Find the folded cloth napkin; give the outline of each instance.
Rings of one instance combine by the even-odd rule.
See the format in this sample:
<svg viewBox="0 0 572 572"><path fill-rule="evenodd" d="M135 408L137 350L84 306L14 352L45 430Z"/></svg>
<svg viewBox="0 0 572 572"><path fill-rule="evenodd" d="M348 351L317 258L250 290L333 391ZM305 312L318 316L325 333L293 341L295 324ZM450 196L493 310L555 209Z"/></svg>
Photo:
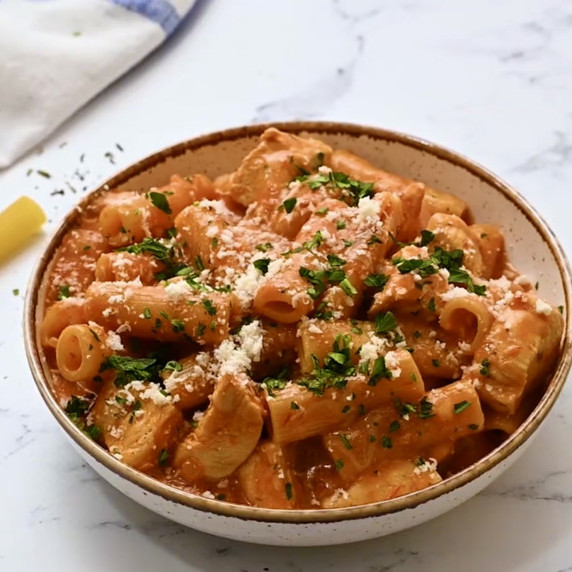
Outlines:
<svg viewBox="0 0 572 572"><path fill-rule="evenodd" d="M175 29L181 20L190 10L196 0L0 0L0 168L8 166L45 137L88 101L160 45Z"/></svg>

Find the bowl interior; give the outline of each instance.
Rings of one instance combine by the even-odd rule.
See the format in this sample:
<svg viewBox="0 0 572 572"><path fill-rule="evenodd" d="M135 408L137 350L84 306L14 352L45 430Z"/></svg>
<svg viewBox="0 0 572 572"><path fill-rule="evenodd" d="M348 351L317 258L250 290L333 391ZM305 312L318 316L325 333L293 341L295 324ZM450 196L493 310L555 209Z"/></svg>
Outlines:
<svg viewBox="0 0 572 572"><path fill-rule="evenodd" d="M505 233L508 256L514 266L539 285L540 295L555 305L563 305L568 311L570 295L570 276L566 260L556 240L546 225L525 200L503 182L479 166L451 152L421 140L396 133L352 125L328 123L291 123L276 125L281 129L317 137L335 147L353 151L379 167L426 183L438 189L456 194L468 203L476 221L500 225ZM66 431L77 443L109 468L151 491L190 506L219 513L283 522L336 520L388 513L415 506L467 483L504 459L519 447L538 427L552 406L564 383L571 361L570 339L571 325L570 312L566 312L566 325L560 360L548 390L535 410L517 432L485 458L451 478L429 488L400 498L365 506L342 509L303 511L287 511L241 507L190 495L164 485L121 464L88 439L67 418L51 395L47 383L50 373L40 351L34 330L37 319L43 315L41 283L53 254L63 235L73 225L78 214L77 210L70 213L48 246L33 277L28 293L26 315L26 340L29 359L38 386L51 411ZM151 156L116 175L94 193L102 192L107 189L141 190L167 183L172 173L185 175L201 171L212 177L234 170L243 158L255 145L260 134L266 126L252 126L204 136L175 146Z"/></svg>

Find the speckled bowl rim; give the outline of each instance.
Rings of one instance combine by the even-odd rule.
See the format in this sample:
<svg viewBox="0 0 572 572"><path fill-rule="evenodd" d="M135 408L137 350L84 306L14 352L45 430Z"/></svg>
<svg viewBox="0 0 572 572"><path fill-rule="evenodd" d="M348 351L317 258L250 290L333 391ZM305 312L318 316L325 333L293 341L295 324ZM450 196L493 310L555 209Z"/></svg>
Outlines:
<svg viewBox="0 0 572 572"><path fill-rule="evenodd" d="M537 429L550 411L563 387L572 363L571 274L569 264L562 248L554 234L533 207L514 189L491 172L474 162L452 151L422 139L402 133L368 126L335 122L307 122L295 121L237 127L200 136L164 149L137 162L115 175L86 196L67 215L45 249L31 277L26 295L24 313L24 336L27 359L38 390L52 414L71 439L106 468L148 492L172 502L205 512L248 520L278 523L323 523L382 516L415 507L454 491L481 476L507 458L526 442ZM201 147L258 135L271 126L292 133L307 132L314 134L346 134L356 138L362 136L401 144L418 150L462 168L497 190L523 213L547 244L557 264L565 298L565 328L557 365L545 394L524 423L504 443L481 460L455 475L425 489L398 498L360 506L336 509L292 510L257 508L208 499L164 484L123 464L90 439L73 424L59 405L50 391L43 366L36 331L36 313L42 280L46 269L65 232L72 226L79 214L78 206L83 207L97 195L125 183L133 177L169 159Z"/></svg>

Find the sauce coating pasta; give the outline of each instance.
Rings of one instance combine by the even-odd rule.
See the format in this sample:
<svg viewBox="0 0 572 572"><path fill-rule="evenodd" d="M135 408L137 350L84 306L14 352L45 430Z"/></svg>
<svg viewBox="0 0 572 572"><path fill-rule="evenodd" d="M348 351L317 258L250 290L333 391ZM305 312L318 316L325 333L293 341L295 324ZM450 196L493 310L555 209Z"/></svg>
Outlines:
<svg viewBox="0 0 572 572"><path fill-rule="evenodd" d="M233 173L221 174L213 182L203 174L171 177L169 184L143 192L110 192L92 202L62 241L45 280L45 315L38 327L45 357L52 369L52 391L73 421L118 460L170 485L209 498L267 508L292 509L340 508L387 500L434 485L488 454L519 426L538 402L558 355L563 329L562 311L539 298L531 282L506 261L503 232L491 224L471 224L468 207L460 198L380 169L348 151L334 150L324 142L269 129Z"/></svg>

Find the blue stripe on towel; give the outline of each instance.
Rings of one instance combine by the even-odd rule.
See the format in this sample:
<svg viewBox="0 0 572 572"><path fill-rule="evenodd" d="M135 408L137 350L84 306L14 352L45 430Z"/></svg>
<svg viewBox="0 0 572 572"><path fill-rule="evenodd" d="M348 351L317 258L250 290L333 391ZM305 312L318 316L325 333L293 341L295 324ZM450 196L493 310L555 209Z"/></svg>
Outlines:
<svg viewBox="0 0 572 572"><path fill-rule="evenodd" d="M123 7L131 11L141 15L161 26L167 35L171 35L179 23L181 18L171 4L166 0L110 0L115 4Z"/></svg>

